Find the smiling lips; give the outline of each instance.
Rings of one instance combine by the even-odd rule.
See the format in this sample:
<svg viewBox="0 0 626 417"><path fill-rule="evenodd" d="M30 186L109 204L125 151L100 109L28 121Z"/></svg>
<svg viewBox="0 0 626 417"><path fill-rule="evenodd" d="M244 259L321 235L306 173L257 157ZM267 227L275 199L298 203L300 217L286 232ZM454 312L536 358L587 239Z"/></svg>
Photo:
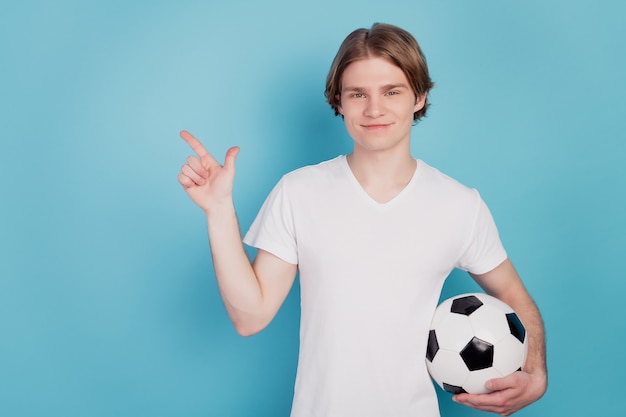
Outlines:
<svg viewBox="0 0 626 417"><path fill-rule="evenodd" d="M391 125L392 124L370 124L366 125L362 125L362 127L368 130L377 130L385 128Z"/></svg>

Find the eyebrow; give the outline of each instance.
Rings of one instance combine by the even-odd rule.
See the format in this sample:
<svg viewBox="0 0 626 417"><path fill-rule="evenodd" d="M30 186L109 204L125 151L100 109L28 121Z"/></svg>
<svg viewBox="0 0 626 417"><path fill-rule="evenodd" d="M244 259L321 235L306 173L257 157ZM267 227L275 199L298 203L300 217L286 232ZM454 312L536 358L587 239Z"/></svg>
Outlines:
<svg viewBox="0 0 626 417"><path fill-rule="evenodd" d="M387 84L383 86L381 86L379 90L382 91L387 91L400 88L410 89L407 85L403 83L398 83L400 84ZM349 86L343 89L343 91L359 92L363 92L367 90L366 88Z"/></svg>

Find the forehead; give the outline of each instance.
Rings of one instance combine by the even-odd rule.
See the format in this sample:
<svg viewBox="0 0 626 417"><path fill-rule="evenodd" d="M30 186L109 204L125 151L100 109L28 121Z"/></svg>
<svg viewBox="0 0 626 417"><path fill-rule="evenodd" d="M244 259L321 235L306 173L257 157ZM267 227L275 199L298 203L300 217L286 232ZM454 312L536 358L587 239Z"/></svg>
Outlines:
<svg viewBox="0 0 626 417"><path fill-rule="evenodd" d="M403 84L409 86L408 80L402 69L387 59L379 57L370 57L350 63L345 69L342 75L341 84L342 88L357 88L376 87L391 84Z"/></svg>

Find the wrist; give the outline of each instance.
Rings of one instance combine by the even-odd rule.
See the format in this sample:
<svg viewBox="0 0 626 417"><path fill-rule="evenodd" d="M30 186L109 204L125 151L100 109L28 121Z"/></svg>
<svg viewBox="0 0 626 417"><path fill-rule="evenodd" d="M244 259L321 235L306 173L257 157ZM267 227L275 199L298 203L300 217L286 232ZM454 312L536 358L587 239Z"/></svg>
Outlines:
<svg viewBox="0 0 626 417"><path fill-rule="evenodd" d="M208 221L213 218L217 218L234 213L234 204L231 198L226 198L226 199L219 201L214 202L210 205L202 209L203 210Z"/></svg>
<svg viewBox="0 0 626 417"><path fill-rule="evenodd" d="M534 393L534 395L537 399L543 396L547 389L547 372L542 369L526 369L523 371L528 374L532 383L532 390Z"/></svg>

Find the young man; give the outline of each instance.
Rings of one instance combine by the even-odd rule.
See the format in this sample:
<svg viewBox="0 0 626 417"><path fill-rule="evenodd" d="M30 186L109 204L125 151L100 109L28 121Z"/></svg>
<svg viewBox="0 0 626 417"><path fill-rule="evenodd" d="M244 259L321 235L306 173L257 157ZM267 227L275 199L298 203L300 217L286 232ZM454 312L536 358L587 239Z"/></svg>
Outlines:
<svg viewBox="0 0 626 417"><path fill-rule="evenodd" d="M543 328L540 314L504 251L490 212L478 194L410 155L410 139L412 124L425 114L431 82L424 57L414 37L396 26L377 24L370 29L358 29L344 39L327 78L326 97L337 115L341 115L355 144L352 153L286 174L268 197L243 242L259 249L252 265L244 252L232 199L232 188L238 147L229 149L222 167L188 131L180 134L198 155L190 157L177 178L190 197L205 211L217 282L229 315L240 335L259 333L273 318L290 289L299 269L302 295L301 338L292 417L439 416L436 394L424 363L429 324L445 279L454 268L466 269L485 291L505 301L518 312L529 333L529 354L525 369L508 377L488 381L489 395L454 395L454 400L469 406L506 415L511 414L541 397L547 388Z"/></svg>

